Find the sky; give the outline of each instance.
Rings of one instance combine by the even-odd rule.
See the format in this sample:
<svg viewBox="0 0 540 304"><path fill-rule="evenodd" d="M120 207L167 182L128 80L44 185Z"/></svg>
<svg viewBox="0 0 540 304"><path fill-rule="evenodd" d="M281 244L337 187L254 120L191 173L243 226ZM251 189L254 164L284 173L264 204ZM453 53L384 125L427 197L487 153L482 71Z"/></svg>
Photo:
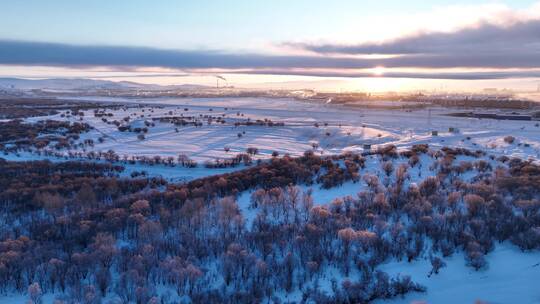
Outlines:
<svg viewBox="0 0 540 304"><path fill-rule="evenodd" d="M180 84L185 83L214 84L216 75L224 76L236 87L260 87L311 88L325 90L391 91L410 90L479 90L488 87L535 90L540 82L540 2L524 0L504 1L451 1L443 0L421 1L300 0L246 1L237 0L161 1L118 0L114 1L52 0L47 1L27 0L23 1L3 1L0 13L0 77L87 77L164 84Z"/></svg>

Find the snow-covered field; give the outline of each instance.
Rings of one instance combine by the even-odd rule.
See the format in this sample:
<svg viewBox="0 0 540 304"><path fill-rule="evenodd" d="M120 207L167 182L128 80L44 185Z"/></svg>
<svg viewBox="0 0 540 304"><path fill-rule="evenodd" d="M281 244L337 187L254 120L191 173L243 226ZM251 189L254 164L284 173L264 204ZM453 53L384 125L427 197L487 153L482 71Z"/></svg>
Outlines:
<svg viewBox="0 0 540 304"><path fill-rule="evenodd" d="M103 151L113 150L119 155L176 157L181 153L199 162L222 158L230 158L250 147L258 148L259 154L254 158L268 158L274 150L281 154L300 155L311 148L322 154L339 154L345 151L363 152L365 143L375 148L379 145L393 144L402 150L416 144L428 143L432 150L445 146L487 151L483 159L495 166L500 164L489 158L490 155L540 159L540 128L537 121L502 121L482 119L449 117L443 114L457 111L439 108L428 110L367 110L314 103L305 103L290 99L228 98L208 99L163 99L121 100L132 103L145 102L145 106L105 111L112 114L107 121L120 120L129 115L131 127L145 127L145 121L156 124L149 127L144 139L138 139L136 132L121 132L115 125L104 122L101 117L94 117L93 111L86 111L82 121L91 124L96 130L81 135L80 141L94 139L94 147L87 146L86 150ZM428 288L427 294L413 294L380 303L474 303L479 300L489 303L540 303L540 290L535 287L540 279L540 254L536 252L522 252L510 243L499 244L487 257L489 268L478 272L467 266L463 253L459 252L446 259L447 266L436 275L428 277L431 266L428 258L410 263L393 261L382 265L380 269L391 275L411 275L412 279ZM126 174L144 169L151 176L162 176L173 182L227 172L243 168L219 169L168 167L163 165L147 166L138 164L126 166ZM315 205L328 204L335 199L356 195L366 185L362 182L347 182L338 187L323 189L317 185L311 186ZM428 168L435 161L426 155L421 155L420 165L410 169L408 183L416 183L435 173ZM152 118L180 116L199 116L203 126L175 126L167 122L152 121ZM249 208L252 191L246 191L238 196L238 205L248 225L252 223L258 211ZM378 156L367 156L365 168L361 175L371 174L384 179ZM252 121L267 119L285 126L234 126L235 122L246 122L248 118ZM23 153L20 157L14 155L2 156L10 160L24 160L45 158ZM221 116L227 123L208 123L204 115ZM59 113L47 119L80 121L78 117L61 117ZM509 134L516 138L515 143L507 143L502 139ZM474 160L461 156L456 162ZM26 119L32 121L43 120L44 116ZM473 177L474 174L465 173L462 178ZM393 165L397 168L401 160L397 159ZM23 303L14 298L9 298L14 303ZM105 138L101 144L98 140L99 136ZM432 135L432 131L439 131L437 136Z"/></svg>
<svg viewBox="0 0 540 304"><path fill-rule="evenodd" d="M377 301L376 303L492 303L540 303L540 291L536 282L540 281L540 255L536 252L522 252L515 246L505 243L496 245L495 250L488 255L489 268L485 270L475 271L466 265L463 253L457 253L444 260L448 266L440 270L439 274L428 277L431 267L429 259L408 263L404 261L386 264L379 268L391 275L409 275L417 282L427 287L428 292L423 294L413 293L407 295L403 298L397 298L385 301Z"/></svg>
<svg viewBox="0 0 540 304"><path fill-rule="evenodd" d="M199 118L203 125L199 127L190 126L178 127L177 133L173 124L155 121L155 127L149 127L144 140L139 140L135 132L120 132L115 125L103 122L101 117L94 117L93 111L86 111L83 121L91 124L97 129L80 137L82 141L88 138L94 139L96 151L114 150L118 155L175 156L182 153L197 161L203 161L218 158L229 158L249 147L257 147L262 158L267 157L274 151L284 154L299 155L315 146L317 152L338 154L344 151L363 151L363 144L381 145L394 143L399 149L420 143L428 143L433 147L447 146L489 150L491 153L526 158L540 158L540 128L537 121L511 121L453 117L442 115L460 110L436 108L429 110L380 110L349 108L318 103L309 103L288 99L250 98L172 99L159 99L127 100L132 103L139 102L164 106L160 108L153 106L105 111L114 115L108 121L120 120L127 116L131 117L130 124L134 127L144 126L144 122L158 117L211 115L224 117L225 124L215 123L207 125L207 119ZM285 126L234 126L234 122L246 122L248 118L252 121L269 119L276 123L283 122ZM507 144L502 139L510 134L516 138L515 144ZM63 120L76 118L62 118L59 114L50 118ZM98 143L97 138L106 135L104 143ZM34 117L31 121L40 120L44 117ZM100 100L124 101L112 98ZM438 131L438 136L432 136L432 131ZM229 148L229 152L224 151L225 146Z"/></svg>
<svg viewBox="0 0 540 304"><path fill-rule="evenodd" d="M158 164L150 166L139 163L132 164L123 162L114 163L124 167L124 171L120 173L120 177L129 177L132 173L144 171L146 177L161 177L170 182L183 182L212 175L217 175L247 168L243 164L236 167L222 168L206 168L202 166L199 166L195 168L189 168L178 166L174 166L174 167L161 164ZM21 152L16 154L10 153L6 155L0 153L0 158L10 161L27 161L48 160L52 162L59 162L77 160L85 160L83 159L70 159L63 157L57 157L33 154L29 152Z"/></svg>

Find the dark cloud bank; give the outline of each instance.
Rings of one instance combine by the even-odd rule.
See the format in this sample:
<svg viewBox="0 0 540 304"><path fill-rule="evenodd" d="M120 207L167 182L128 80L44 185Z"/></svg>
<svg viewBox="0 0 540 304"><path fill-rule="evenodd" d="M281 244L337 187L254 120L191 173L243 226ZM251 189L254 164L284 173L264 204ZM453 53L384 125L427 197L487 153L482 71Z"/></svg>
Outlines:
<svg viewBox="0 0 540 304"><path fill-rule="evenodd" d="M519 71L437 73L439 72L411 73L391 72L385 73L385 77L438 78L453 79L490 79L524 77L539 77L539 72L522 70L540 68L540 20L533 20L503 27L485 24L451 33L425 33L380 43L369 43L356 45L312 44L289 43L288 45L314 52L313 55L297 56L289 55L275 56L259 54L236 54L213 51L169 50L137 47L85 46L52 43L0 40L0 64L74 66L112 66L126 69L134 67L163 67L181 69L201 69L210 68L233 69L247 69L254 74L280 74L313 76L372 77L371 73L354 73L353 69L373 68L379 66L390 68L458 68L523 69ZM366 59L343 57L347 55L364 55L366 54L400 55L398 57L378 59ZM315 72L308 69L320 69Z"/></svg>
<svg viewBox="0 0 540 304"><path fill-rule="evenodd" d="M367 43L355 45L315 44L291 44L291 45L323 54L375 54L398 55L441 55L478 54L491 55L495 54L516 57L523 55L535 55L537 60L540 49L540 20L525 21L506 26L498 26L484 23L477 26L450 33L422 33L380 43ZM497 66L496 62L492 65Z"/></svg>

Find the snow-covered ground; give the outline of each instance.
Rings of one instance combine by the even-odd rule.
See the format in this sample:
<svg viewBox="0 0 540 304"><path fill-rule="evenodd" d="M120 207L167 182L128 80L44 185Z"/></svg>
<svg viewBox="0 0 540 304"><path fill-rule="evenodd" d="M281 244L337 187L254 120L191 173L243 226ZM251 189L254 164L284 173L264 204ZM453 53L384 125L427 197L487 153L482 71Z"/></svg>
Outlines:
<svg viewBox="0 0 540 304"><path fill-rule="evenodd" d="M299 155L314 147L322 154L338 154L345 151L363 152L363 144L381 145L392 144L404 149L416 144L427 143L433 150L444 146L483 150L488 153L483 159L495 165L501 165L489 159L489 155L502 155L540 159L540 129L535 121L500 121L483 119L450 117L443 115L457 111L439 108L428 110L367 110L314 103L308 103L286 99L238 98L182 99L164 99L122 100L132 102L154 103L143 108L133 108L105 111L114 115L108 121L119 120L130 115L132 126L141 127L154 117L211 115L224 117L226 124L213 123L207 126L205 118L201 127L187 126L182 127L156 121L154 127L149 127L144 140L139 140L135 132L120 132L115 125L103 122L101 117L94 117L93 111L86 111L83 120L93 126L95 130L81 136L80 140L93 139L96 146L86 148L105 152L112 149L120 155L175 157L183 153L198 162L220 158L229 158L249 147L257 147L260 153L256 158L267 158L274 151L284 154ZM379 267L393 276L399 274L410 275L414 281L426 286L429 290L424 294L412 294L383 303L472 303L479 299L491 303L540 303L540 290L534 287L540 279L540 256L538 252L522 252L510 244L498 244L495 250L486 256L490 268L477 272L465 265L466 261L461 251L444 260L447 265L439 274L428 277L431 266L428 259L410 263L393 261ZM125 174L135 171L147 171L150 176L162 176L172 181L184 180L227 172L243 168L219 169L169 167L162 165L148 166L127 164ZM355 195L365 187L365 182L361 181L357 183L349 182L331 189L323 189L316 185L311 186L315 205L326 204L337 198ZM423 165L409 168L410 183L416 183L435 173L428 168L435 160L424 154L419 162ZM238 204L249 227L259 211L248 208L252 191L246 191L238 196ZM378 156L367 156L366 168L361 170L361 175L372 174L384 179ZM283 122L285 126L234 126L234 122L245 122L249 117L251 121L269 119L275 122ZM12 154L0 157L12 160L24 160L46 158L23 153L19 158ZM57 114L49 119L80 121L76 118L65 118ZM510 145L502 139L509 134L517 140ZM460 156L455 162L476 160ZM475 174L468 171L461 178L472 178ZM26 119L32 121L43 120L44 116ZM395 168L406 159L394 160ZM97 139L105 135L105 142L99 143ZM432 136L431 131L439 131L438 136ZM229 147L231 151L225 152L224 147ZM452 127L458 132L448 132ZM12 303L23 303L14 299Z"/></svg>
<svg viewBox="0 0 540 304"><path fill-rule="evenodd" d="M94 150L99 151L113 150L120 155L175 156L182 153L199 162L217 158L229 158L249 147L259 148L260 157L267 157L274 151L284 154L299 155L316 145L317 152L338 154L344 151L363 151L363 144L382 145L391 143L403 149L417 143L428 143L434 147L448 146L487 150L491 153L526 158L540 158L540 128L537 121L501 121L486 119L450 117L443 115L460 110L438 108L418 110L379 110L354 108L298 101L291 99L249 98L212 98L208 99L172 98L155 99L129 100L132 104L137 102L156 105L124 110L107 110L114 117L107 117L108 121L119 120L130 115L132 127L139 127L156 117L213 115L224 117L225 124L214 123L207 125L207 119L201 118L202 127L187 126L179 127L177 133L173 124L154 121L155 127L149 127L144 140L139 140L135 132L120 132L115 125L104 123L100 117L94 117L93 111L86 111L83 119L97 129L82 136L81 140L92 138L95 142ZM269 119L275 122L282 122L286 126L234 126L234 122L245 122L248 118L252 121ZM507 144L502 139L510 134L517 139L514 144ZM48 118L64 120L77 118L62 118L60 114ZM104 143L98 143L97 138L106 134ZM27 120L36 121L44 117L35 117ZM112 102L127 101L110 98ZM438 131L438 136L432 136L432 131ZM231 148L229 152L224 151L225 147ZM448 132L452 128L458 132Z"/></svg>
<svg viewBox="0 0 540 304"><path fill-rule="evenodd" d="M385 301L377 301L376 303L468 303L509 303L540 303L540 289L538 285L540 278L540 254L536 252L523 252L515 246L507 243L497 244L493 252L486 257L490 267L485 270L475 271L466 265L466 261L461 251L445 259L446 267L441 269L439 273L428 277L431 267L429 259L407 263L407 261L393 262L382 265L379 269L386 272L392 276L399 275L409 275L417 282L427 287L428 292L423 294L415 293L408 294L403 298L397 298Z"/></svg>
<svg viewBox="0 0 540 304"><path fill-rule="evenodd" d="M170 182L183 182L208 176L222 174L244 169L247 167L243 165L240 165L236 167L222 168L206 168L202 166L199 166L195 168L189 168L178 166L174 166L174 167L161 164L151 166L138 163L134 164L120 162L112 164L116 165L123 166L125 170L120 173L120 177L129 177L134 172L145 172L147 177L161 177ZM0 159L4 159L10 161L25 161L48 160L53 162L74 161L81 161L85 159L70 159L59 157L54 157L34 154L27 152L21 152L17 154L12 153L8 154L0 154Z"/></svg>

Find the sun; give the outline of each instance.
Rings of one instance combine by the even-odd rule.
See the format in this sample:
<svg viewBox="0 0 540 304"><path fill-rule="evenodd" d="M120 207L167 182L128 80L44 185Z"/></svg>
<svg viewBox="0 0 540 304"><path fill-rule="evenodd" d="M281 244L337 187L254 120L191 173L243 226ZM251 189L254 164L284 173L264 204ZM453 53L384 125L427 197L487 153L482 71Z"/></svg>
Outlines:
<svg viewBox="0 0 540 304"><path fill-rule="evenodd" d="M385 68L382 66L378 66L372 69L372 71L373 75L377 76L381 76L384 75L385 71Z"/></svg>

